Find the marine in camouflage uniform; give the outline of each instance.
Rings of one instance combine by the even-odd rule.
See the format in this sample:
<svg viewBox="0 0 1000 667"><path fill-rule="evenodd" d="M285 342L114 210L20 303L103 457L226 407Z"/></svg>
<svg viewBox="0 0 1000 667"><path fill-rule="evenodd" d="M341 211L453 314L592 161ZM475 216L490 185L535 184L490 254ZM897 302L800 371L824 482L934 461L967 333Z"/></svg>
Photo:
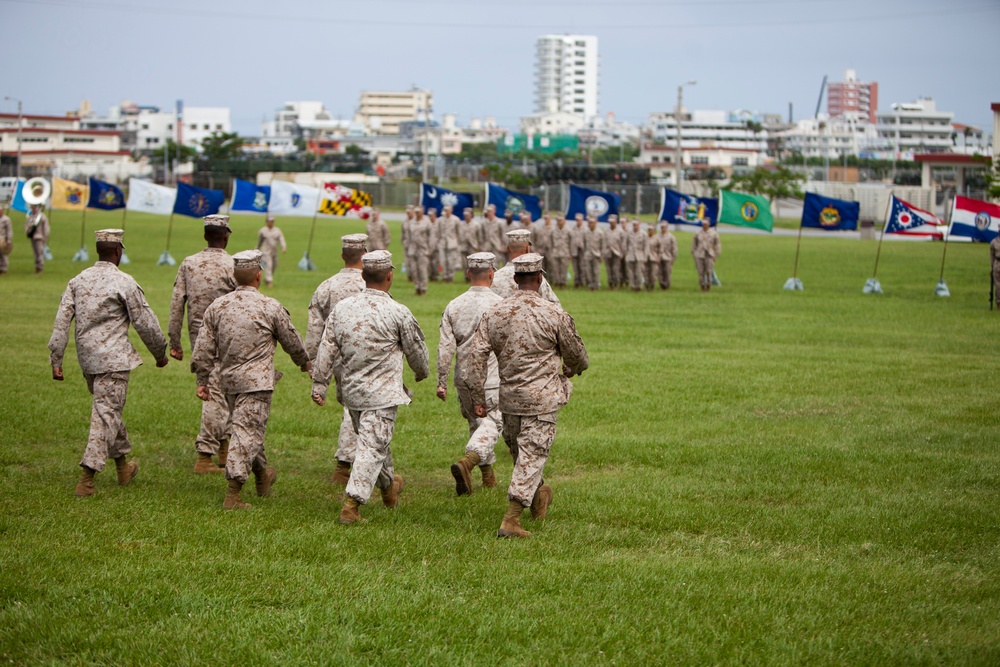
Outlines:
<svg viewBox="0 0 1000 667"><path fill-rule="evenodd" d="M714 268L714 262L721 252L721 241L717 231L710 226L710 221L702 220L702 229L695 233L692 242L692 250L698 274L701 291L707 292L711 290Z"/></svg>
<svg viewBox="0 0 1000 667"><path fill-rule="evenodd" d="M606 242L605 264L608 277L608 286L612 289L618 288L622 283L622 271L621 271L626 235L623 229L619 227L618 216L611 214L609 218L609 229L606 233Z"/></svg>
<svg viewBox="0 0 1000 667"><path fill-rule="evenodd" d="M484 210L483 231L483 242L481 246L482 251L493 252L497 260L497 266L503 266L507 261L506 253L505 228L505 224L496 215L496 210L495 205L486 205Z"/></svg>
<svg viewBox="0 0 1000 667"><path fill-rule="evenodd" d="M412 252L411 228L415 219L414 206L408 205L405 211L405 216L401 224L401 242L403 247L404 265L405 271L409 282L414 282L414 277L416 273L416 260Z"/></svg>
<svg viewBox="0 0 1000 667"><path fill-rule="evenodd" d="M554 228L552 224L552 217L550 213L546 213L541 220L532 227L533 250L545 258L544 269L549 274L554 268L551 263L552 237L552 233Z"/></svg>
<svg viewBox="0 0 1000 667"><path fill-rule="evenodd" d="M264 271L264 280L267 286L271 286L273 282L273 275L278 265L278 248L284 254L287 250L286 243L282 231L275 226L275 218L268 214L265 226L258 231L258 238L257 247L263 254L262 264Z"/></svg>
<svg viewBox="0 0 1000 667"><path fill-rule="evenodd" d="M649 237L642 232L640 222L637 220L632 223L632 228L628 235L626 257L627 277L633 291L641 291L643 274L649 251Z"/></svg>
<svg viewBox="0 0 1000 667"><path fill-rule="evenodd" d="M661 236L656 234L656 229L654 225L650 225L647 229L648 241L648 250L645 265L645 286L648 291L654 289L656 284L659 273L661 246L662 245Z"/></svg>
<svg viewBox="0 0 1000 667"><path fill-rule="evenodd" d="M661 289L670 289L672 281L672 268L673 264L676 259L678 251L677 239L669 230L669 224L665 221L661 221L659 238L660 242L659 266L659 282Z"/></svg>
<svg viewBox="0 0 1000 667"><path fill-rule="evenodd" d="M577 332L572 318L564 311L540 297L536 291L541 283L542 256L530 252L514 260L520 291L491 308L483 314L469 351L466 380L471 389L477 415L485 416L487 409L485 390L491 353L496 355L500 380L499 405L503 422L503 436L514 459L514 468L508 492L509 506L498 532L498 537L527 537L531 534L520 526L520 515L525 507L530 506L533 519L545 518L553 491L543 480L543 470L555 437L558 410L568 402L573 387L568 378L587 369L589 362L585 347Z"/></svg>
<svg viewBox="0 0 1000 667"><path fill-rule="evenodd" d="M567 228L564 214L558 214L555 228L553 228L551 237L552 247L550 260L551 274L554 285L558 288L566 288L572 246L571 231Z"/></svg>
<svg viewBox="0 0 1000 667"><path fill-rule="evenodd" d="M357 453L346 490L346 498L339 519L343 525L361 521L359 506L367 503L375 486L380 489L383 503L387 508L396 507L404 480L394 472L390 445L394 429L398 406L411 403L411 394L403 385L403 360L405 355L418 383L429 376L428 353L421 329L409 309L393 300L389 293L393 276L391 254L386 251L375 251L362 257L366 290L339 302L331 313L318 354L313 378L312 399L319 405L324 405L331 377L336 379L338 401L348 409L358 438Z"/></svg>
<svg viewBox="0 0 1000 667"><path fill-rule="evenodd" d="M369 214L369 218L366 224L366 231L368 239L368 250L387 250L391 242L391 236L389 228L386 222L381 219L380 210L377 208L372 208Z"/></svg>
<svg viewBox="0 0 1000 667"><path fill-rule="evenodd" d="M303 372L309 372L311 365L298 333L292 324L287 310L277 301L260 293L258 289L261 279L261 253L255 249L234 254L236 290L215 300L206 311L192 356L192 368L197 377L197 396L207 401L209 377L218 362L219 385L226 396L232 420L232 437L225 470L228 486L223 505L224 509L245 509L251 506L241 500L241 491L252 470L255 476L257 496L267 496L276 478L276 470L266 464L265 437L274 387L281 375L275 371L273 359L277 344L281 345Z"/></svg>
<svg viewBox="0 0 1000 667"><path fill-rule="evenodd" d="M82 472L74 494L83 497L95 494L94 475L102 471L108 458L114 458L119 486L128 484L138 471L137 461L125 461L132 447L122 418L130 372L143 362L128 339L128 328L131 323L160 368L168 364L167 343L154 313L146 302L143 291L132 277L120 271L118 266L124 247L122 230L101 230L96 232L98 262L72 279L63 293L48 346L54 381L63 381L63 360L72 321L76 319L75 338L78 359L93 400L90 430L87 446L80 464Z"/></svg>
<svg viewBox="0 0 1000 667"><path fill-rule="evenodd" d="M444 206L442 215L438 223L440 227L439 244L439 253L442 270L442 282L453 282L455 271L461 267L459 251L460 240L459 227L461 223L457 217L453 215L451 206Z"/></svg>
<svg viewBox="0 0 1000 667"><path fill-rule="evenodd" d="M517 292L518 288L514 279L515 269L513 259L532 251L531 238L531 232L527 230L517 229L506 233L508 239L507 252L511 260L507 265L495 272L491 287L494 292L503 298L510 296ZM562 304L543 275L539 294L548 301L560 307Z"/></svg>
<svg viewBox="0 0 1000 667"><path fill-rule="evenodd" d="M370 238L363 234L350 234L342 237L342 258L345 264L345 268L319 285L313 296L308 309L308 324L305 348L310 360L315 362L329 316L337 303L364 290L365 284L363 279L361 257L366 253L366 243ZM351 466L355 459L357 444L357 435L354 431L348 410L344 407L338 438L338 446L335 456L337 463L336 468L331 480L337 484L346 484L349 478Z"/></svg>
<svg viewBox="0 0 1000 667"><path fill-rule="evenodd" d="M229 215L212 215L204 218L204 237L208 244L204 250L183 260L179 266L173 289L168 326L170 356L183 361L182 334L185 306L187 310L189 342L194 348L206 309L217 298L234 290L236 286L233 274L233 260L225 250L231 231L228 225ZM198 474L221 472L225 465L230 436L229 413L226 398L219 387L217 366L210 375L207 385L210 399L202 402L200 429L195 441L197 460L193 471ZM215 465L211 459L218 455L219 466Z"/></svg>
<svg viewBox="0 0 1000 667"><path fill-rule="evenodd" d="M31 212L27 214L24 230L32 245L35 262L35 273L40 273L44 270L45 262L45 249L49 240L50 224L40 205L34 204L31 208Z"/></svg>
<svg viewBox="0 0 1000 667"><path fill-rule="evenodd" d="M476 416L471 390L466 384L465 373L466 359L472 338L477 328L483 312L503 299L488 287L493 279L495 256L491 253L476 253L467 257L467 274L472 285L468 291L451 301L442 315L437 358L437 397L446 401L452 356L456 359L454 384L462 416L468 420L470 437L466 445L464 458L451 466L458 495L469 494L473 491L471 473L476 466L480 467L483 487L492 488L497 484L493 468L495 457L494 449L500 434L501 417L498 407L499 377L497 373L495 356L491 357L485 389L487 409L486 417Z"/></svg>
<svg viewBox="0 0 1000 667"><path fill-rule="evenodd" d="M575 217L575 226L570 227L570 249L573 268L574 280L574 288L586 287L589 283L587 276L586 246L585 239L587 231L584 220L584 216L578 213Z"/></svg>
<svg viewBox="0 0 1000 667"><path fill-rule="evenodd" d="M432 253L433 229L421 206L414 208L415 217L409 228L409 235L413 260L415 291L417 295L425 295L427 290L430 266L432 262Z"/></svg>
<svg viewBox="0 0 1000 667"><path fill-rule="evenodd" d="M588 228L584 236L584 269L589 289L595 291L600 289L601 261L606 253L606 237L604 232L598 225L597 218L591 217L588 222Z"/></svg>
<svg viewBox="0 0 1000 667"><path fill-rule="evenodd" d="M6 203L0 201L0 277L8 272L8 258L13 246L13 227L11 219L5 213Z"/></svg>

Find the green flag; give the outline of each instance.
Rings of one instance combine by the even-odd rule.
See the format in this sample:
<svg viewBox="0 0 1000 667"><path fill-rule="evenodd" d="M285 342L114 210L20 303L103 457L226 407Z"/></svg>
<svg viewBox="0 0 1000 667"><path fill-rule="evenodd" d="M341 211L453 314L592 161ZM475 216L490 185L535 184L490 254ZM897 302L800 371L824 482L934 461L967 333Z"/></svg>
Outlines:
<svg viewBox="0 0 1000 667"><path fill-rule="evenodd" d="M722 190L720 194L720 210L718 220L721 223L760 229L771 232L773 228L773 220L768 199L762 196L745 194Z"/></svg>

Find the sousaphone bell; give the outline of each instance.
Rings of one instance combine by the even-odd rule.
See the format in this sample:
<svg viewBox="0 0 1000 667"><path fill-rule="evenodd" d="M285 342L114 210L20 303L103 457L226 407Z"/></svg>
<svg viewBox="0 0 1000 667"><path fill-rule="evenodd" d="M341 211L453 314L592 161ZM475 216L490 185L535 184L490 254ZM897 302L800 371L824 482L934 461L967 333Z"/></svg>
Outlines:
<svg viewBox="0 0 1000 667"><path fill-rule="evenodd" d="M34 177L25 182L22 188L22 197L27 205L43 205L50 197L52 193L52 189L50 183L45 179L41 177Z"/></svg>

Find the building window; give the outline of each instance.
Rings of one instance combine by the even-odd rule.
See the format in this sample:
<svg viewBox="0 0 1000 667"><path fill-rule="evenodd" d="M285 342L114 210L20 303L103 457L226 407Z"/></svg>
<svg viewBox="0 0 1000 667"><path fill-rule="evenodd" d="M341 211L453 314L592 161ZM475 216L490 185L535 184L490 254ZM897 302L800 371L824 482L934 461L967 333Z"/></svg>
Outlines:
<svg viewBox="0 0 1000 667"><path fill-rule="evenodd" d="M220 124L216 124L216 129L217 131L221 131L223 130L223 126L220 122Z"/></svg>
<svg viewBox="0 0 1000 667"><path fill-rule="evenodd" d="M733 166L748 166L749 162L748 158L744 156L740 157L733 157Z"/></svg>
<svg viewBox="0 0 1000 667"><path fill-rule="evenodd" d="M147 130L149 129L149 125L147 124L142 124L141 129L143 130Z"/></svg>
<svg viewBox="0 0 1000 667"><path fill-rule="evenodd" d="M210 130L210 124L206 123L203 125L203 129L206 131Z"/></svg>
<svg viewBox="0 0 1000 667"><path fill-rule="evenodd" d="M197 124L192 123L189 127L190 130L197 130L198 128Z"/></svg>
<svg viewBox="0 0 1000 667"><path fill-rule="evenodd" d="M709 163L708 156L691 156L691 165L708 165Z"/></svg>

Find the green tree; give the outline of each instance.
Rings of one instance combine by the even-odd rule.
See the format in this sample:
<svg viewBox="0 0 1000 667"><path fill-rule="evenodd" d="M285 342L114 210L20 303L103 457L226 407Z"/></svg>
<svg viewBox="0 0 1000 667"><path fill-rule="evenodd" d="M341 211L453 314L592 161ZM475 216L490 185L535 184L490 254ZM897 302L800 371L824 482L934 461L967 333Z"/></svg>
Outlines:
<svg viewBox="0 0 1000 667"><path fill-rule="evenodd" d="M196 149L192 147L180 144L178 152L178 145L173 139L168 139L165 146L152 150L152 160L158 164L163 162L164 158L164 150L167 150L167 158L170 162L177 158L182 163L187 162L197 157L198 153Z"/></svg>
<svg viewBox="0 0 1000 667"><path fill-rule="evenodd" d="M202 150L201 154L202 160L208 163L219 161L237 159L241 154L244 143L243 139L234 132L227 133L221 132L216 132L202 140L201 146Z"/></svg>
<svg viewBox="0 0 1000 667"><path fill-rule="evenodd" d="M773 203L776 198L793 198L802 199L804 195L799 184L805 180L805 176L780 166L775 169L758 168L752 171L741 174L734 174L730 180L727 189L752 194L764 195Z"/></svg>

